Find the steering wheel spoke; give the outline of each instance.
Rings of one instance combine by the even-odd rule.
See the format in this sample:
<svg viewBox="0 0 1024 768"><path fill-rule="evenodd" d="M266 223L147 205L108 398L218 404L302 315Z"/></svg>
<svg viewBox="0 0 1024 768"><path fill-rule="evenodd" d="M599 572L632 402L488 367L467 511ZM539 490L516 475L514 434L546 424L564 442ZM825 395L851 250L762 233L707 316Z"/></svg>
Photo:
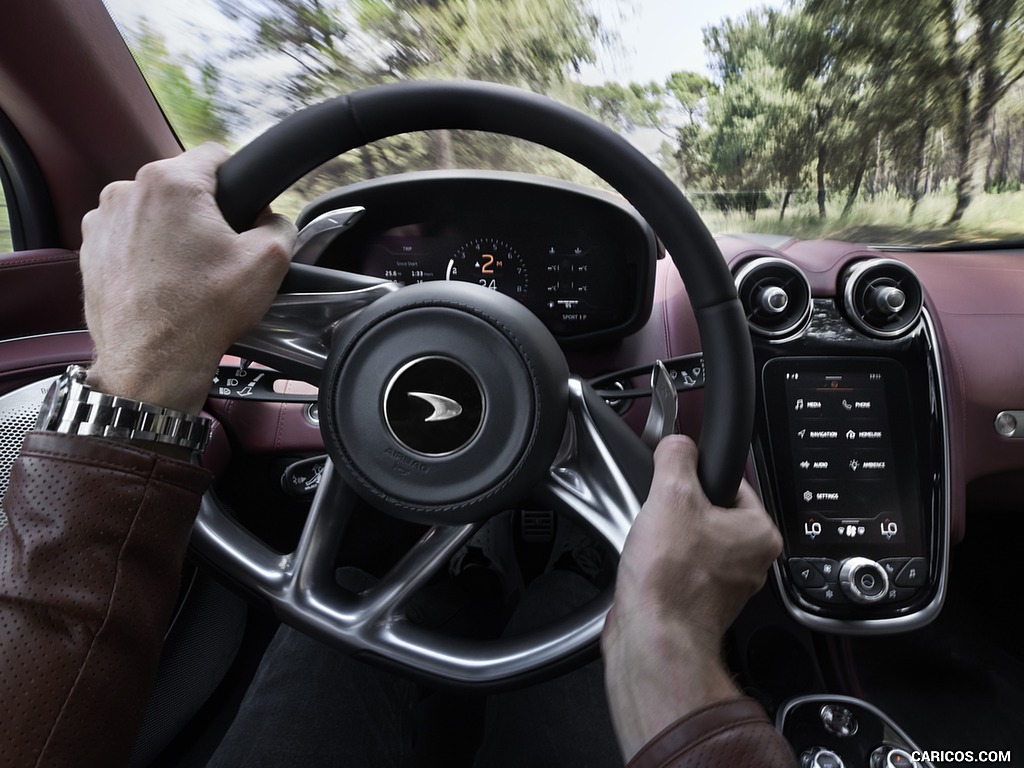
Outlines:
<svg viewBox="0 0 1024 768"><path fill-rule="evenodd" d="M294 263L279 294L260 323L234 345L232 350L248 359L257 359L285 373L314 382L318 379L330 352L333 338L349 317L378 299L400 289L399 284L361 275Z"/></svg>
<svg viewBox="0 0 1024 768"><path fill-rule="evenodd" d="M298 591L314 589L333 579L333 561L347 526L356 497L352 491L334 471L328 461L298 544L292 553L282 553L272 549L226 512L214 495L208 493L203 499L190 542L196 552L216 563L222 571L250 587L261 596L273 602L288 600Z"/></svg>
<svg viewBox="0 0 1024 768"><path fill-rule="evenodd" d="M385 576L380 582L363 593L361 611L381 624L394 617L403 604L442 568L446 566L451 558L480 526L476 524L467 524L459 526L433 526L423 536Z"/></svg>
<svg viewBox="0 0 1024 768"><path fill-rule="evenodd" d="M608 434L595 408L608 408L588 397L585 384L575 377L569 379L569 410L565 434L562 445L543 486L544 493L561 509L578 518L595 530L620 554L631 526L640 510L641 502L636 489L638 478L631 479L615 454L621 454L623 442L630 439L621 433Z"/></svg>

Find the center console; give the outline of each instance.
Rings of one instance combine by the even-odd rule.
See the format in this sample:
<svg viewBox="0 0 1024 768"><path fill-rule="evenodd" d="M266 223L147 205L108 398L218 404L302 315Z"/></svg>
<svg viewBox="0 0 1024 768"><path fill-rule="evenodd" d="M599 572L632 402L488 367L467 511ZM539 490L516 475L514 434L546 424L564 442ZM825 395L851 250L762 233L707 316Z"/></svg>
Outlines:
<svg viewBox="0 0 1024 768"><path fill-rule="evenodd" d="M818 630L860 634L900 631L922 626L936 616L944 600L949 522L943 396L935 336L913 273L901 265L879 259L849 270L839 301L812 298L793 265L774 262L767 268L755 265L738 276L739 295L751 304L753 325L760 310L770 332L754 335L762 411L756 418L754 456L762 498L784 537L784 553L774 566L776 583L788 612L800 622ZM771 295L776 307L805 302L806 310L790 312L791 324L773 315L773 304L756 297ZM786 293L782 301L772 289Z"/></svg>
<svg viewBox="0 0 1024 768"><path fill-rule="evenodd" d="M854 698L829 694L806 696L789 701L779 710L776 726L791 744L802 768L933 768L920 749L886 714L867 702Z"/></svg>

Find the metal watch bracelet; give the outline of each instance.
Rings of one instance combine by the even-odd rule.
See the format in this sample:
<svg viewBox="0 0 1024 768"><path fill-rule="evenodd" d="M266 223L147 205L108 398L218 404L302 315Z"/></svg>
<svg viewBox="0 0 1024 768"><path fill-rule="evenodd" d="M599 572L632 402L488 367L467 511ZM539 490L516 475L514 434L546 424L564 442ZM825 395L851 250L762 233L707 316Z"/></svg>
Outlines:
<svg viewBox="0 0 1024 768"><path fill-rule="evenodd" d="M40 428L60 433L159 443L177 446L199 452L204 450L209 440L212 422L208 418L142 402L129 398L107 394L93 390L84 383L86 368L72 365L54 385L55 389L47 399L55 406L48 411L45 405L40 415Z"/></svg>

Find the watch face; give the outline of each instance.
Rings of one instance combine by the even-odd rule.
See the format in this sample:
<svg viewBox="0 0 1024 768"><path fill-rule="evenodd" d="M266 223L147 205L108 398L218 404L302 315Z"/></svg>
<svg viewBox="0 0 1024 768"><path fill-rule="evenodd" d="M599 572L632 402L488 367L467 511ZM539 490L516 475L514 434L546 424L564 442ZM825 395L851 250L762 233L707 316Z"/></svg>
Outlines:
<svg viewBox="0 0 1024 768"><path fill-rule="evenodd" d="M65 374L53 382L44 398L36 425L36 430L46 430L53 431L59 419L60 410L67 393L68 378Z"/></svg>
<svg viewBox="0 0 1024 768"><path fill-rule="evenodd" d="M54 381L43 401L38 419L36 423L36 430L57 431L67 404L68 397L73 384L81 381L83 368L77 365L72 365L61 376Z"/></svg>

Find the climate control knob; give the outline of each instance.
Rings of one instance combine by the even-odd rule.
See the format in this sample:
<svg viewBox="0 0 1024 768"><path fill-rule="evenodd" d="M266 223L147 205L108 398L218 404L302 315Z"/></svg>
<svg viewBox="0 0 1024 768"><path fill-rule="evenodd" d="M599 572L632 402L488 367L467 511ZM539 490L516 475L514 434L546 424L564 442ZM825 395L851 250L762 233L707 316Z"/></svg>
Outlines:
<svg viewBox="0 0 1024 768"><path fill-rule="evenodd" d="M801 768L844 768L845 764L841 757L833 751L823 747L814 747L803 752L800 757L800 762Z"/></svg>
<svg viewBox="0 0 1024 768"><path fill-rule="evenodd" d="M871 604L883 599L886 595L889 587L888 576L885 570L878 562L862 557L852 557L844 561L840 569L839 579L841 590L854 602L861 604Z"/></svg>

